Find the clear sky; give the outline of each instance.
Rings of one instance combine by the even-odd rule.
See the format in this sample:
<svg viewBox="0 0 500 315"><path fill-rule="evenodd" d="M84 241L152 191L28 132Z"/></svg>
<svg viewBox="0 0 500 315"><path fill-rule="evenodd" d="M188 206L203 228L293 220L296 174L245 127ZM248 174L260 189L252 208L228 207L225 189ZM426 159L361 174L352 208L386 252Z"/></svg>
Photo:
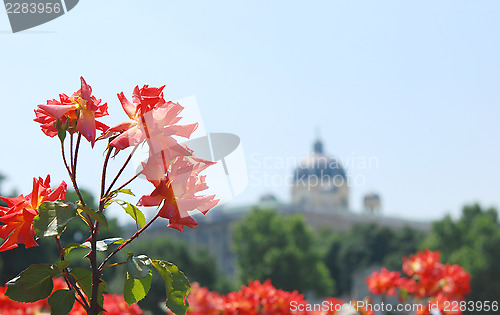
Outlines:
<svg viewBox="0 0 500 315"><path fill-rule="evenodd" d="M98 97L106 101L115 117L102 120L112 126L125 118L115 94L123 90L129 96L135 85L166 85L166 98L174 100L193 95L197 98L206 129L212 132L230 132L240 136L246 156L250 183L245 192L232 202L236 204L255 202L262 193L271 192L286 202L290 199L288 186L283 183L293 170L293 164L281 162L297 160L309 153L318 127L327 151L343 160L350 177L358 181L351 189L351 206L356 210L361 209L361 198L366 192L375 191L381 194L385 214L420 219L435 219L447 213L457 214L464 203L478 201L485 205L500 206L500 36L500 2L496 1L212 1L110 1L84 0L62 17L23 33L11 34L6 13L0 9L0 66L1 138L0 172L8 176L4 192L16 187L19 192L29 193L33 176L52 174L54 181L67 180L58 153L58 141L44 136L32 120L35 106L64 92L71 93L79 88L79 77L83 75ZM102 153L82 155L81 185L96 192ZM378 163L362 165L368 158Z"/></svg>

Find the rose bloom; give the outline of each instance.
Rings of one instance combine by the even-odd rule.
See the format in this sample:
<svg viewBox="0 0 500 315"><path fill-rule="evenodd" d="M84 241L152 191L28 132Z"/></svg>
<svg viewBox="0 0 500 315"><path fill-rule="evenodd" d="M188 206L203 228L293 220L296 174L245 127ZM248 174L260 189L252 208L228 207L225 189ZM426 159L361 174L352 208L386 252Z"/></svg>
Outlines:
<svg viewBox="0 0 500 315"><path fill-rule="evenodd" d="M95 119L101 117L108 115L107 108L107 103L101 104L101 100L95 98L92 94L92 89L81 76L81 88L70 97L65 94L59 94L59 100L47 100L46 104L39 105L35 112L36 116L35 121L41 124L42 131L48 136L53 137L58 134L58 129L67 126L69 133L79 132L94 146L96 139L96 130L106 131L109 127ZM58 128L55 127L59 124Z"/></svg>
<svg viewBox="0 0 500 315"><path fill-rule="evenodd" d="M34 217L38 215L38 208L44 201L54 201L65 198L67 187L64 181L55 189L50 189L50 175L47 175L46 179L38 178L33 178L33 190L29 195L25 196L21 195L15 198L0 197L4 201L7 203L7 207L0 207L0 222L5 224L0 226L0 237L6 240L0 247L0 251L6 251L18 247L19 244L24 244L26 248L38 246L34 238L35 234L33 226Z"/></svg>

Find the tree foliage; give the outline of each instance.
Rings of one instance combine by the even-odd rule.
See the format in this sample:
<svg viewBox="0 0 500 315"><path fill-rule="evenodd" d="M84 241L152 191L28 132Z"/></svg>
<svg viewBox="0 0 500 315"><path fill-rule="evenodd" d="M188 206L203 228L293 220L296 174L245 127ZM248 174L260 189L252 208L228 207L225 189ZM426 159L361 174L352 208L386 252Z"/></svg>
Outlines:
<svg viewBox="0 0 500 315"><path fill-rule="evenodd" d="M271 280L272 284L278 288L289 291L296 290L303 293L312 291L319 295L333 295L333 282L328 273L327 269L322 260L321 253L315 245L315 238L313 233L304 221L303 217L299 215L288 216L280 215L274 210L255 209L234 228L234 247L240 269L241 280L245 282L252 280Z"/></svg>
<svg viewBox="0 0 500 315"><path fill-rule="evenodd" d="M399 230L394 230L374 224L362 224L354 226L350 231L330 234L330 243L324 259L326 265L330 272L331 277L335 280L337 292L341 294L349 294L351 289L352 277L355 273L373 265L383 265L390 269L401 269L401 257L406 256L417 251L419 247L419 243L423 237L422 233L408 227L403 228ZM329 237L325 235L322 237Z"/></svg>
<svg viewBox="0 0 500 315"><path fill-rule="evenodd" d="M498 214L496 209L492 208L486 209L477 204L463 206L461 217L457 220L453 220L449 215L443 219L434 223L430 234L425 240L423 246L432 249L440 250L444 261L461 265L472 275L471 286L471 294L466 298L476 301L497 300L500 289L500 244L500 225L498 221Z"/></svg>

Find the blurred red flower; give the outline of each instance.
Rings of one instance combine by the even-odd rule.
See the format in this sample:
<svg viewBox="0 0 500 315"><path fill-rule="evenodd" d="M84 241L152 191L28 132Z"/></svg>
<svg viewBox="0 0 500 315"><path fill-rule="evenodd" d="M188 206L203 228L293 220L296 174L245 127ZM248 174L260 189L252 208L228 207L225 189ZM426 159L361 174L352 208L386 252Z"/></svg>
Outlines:
<svg viewBox="0 0 500 315"><path fill-rule="evenodd" d="M304 296L296 291L289 292L277 289L272 285L270 280L267 280L263 283L256 281L249 282L248 286L243 286L239 291L230 293L226 295L220 295L205 288L201 287L197 284L193 284L188 299L190 306L187 313L189 315L215 314L232 315L240 314L251 315L285 315L289 314L310 315L319 315L334 314L322 311L310 311L305 309L308 302L304 299ZM341 300L329 299L333 303L341 303ZM291 305L297 306L297 310L292 310Z"/></svg>
<svg viewBox="0 0 500 315"><path fill-rule="evenodd" d="M470 293L470 282L471 276L466 272L464 268L458 265L454 265L446 264L443 273L442 277L439 283L440 290L447 296L451 297L455 296L458 297L462 297Z"/></svg>
<svg viewBox="0 0 500 315"><path fill-rule="evenodd" d="M461 314L461 311L453 311L445 310L445 305L451 305L451 302L456 303L465 299L464 297L470 292L470 282L471 276L461 266L448 264L445 265L440 262L440 251L435 251L425 250L407 258L403 257L403 271L409 276L397 279L395 275L390 275L390 273L383 269L380 273L376 272L366 279L370 292L377 295L385 294L390 295L397 289L401 292L400 301L404 300L403 296L410 294L420 300L426 300L430 303L424 306L423 310L416 313L418 315L430 314L430 310L433 306L438 307L442 314Z"/></svg>
<svg viewBox="0 0 500 315"><path fill-rule="evenodd" d="M366 277L366 282L368 286L370 292L377 295L385 295L392 296L396 295L396 289L398 285L398 281L400 278L400 272L393 272L389 271L385 268L381 268L383 269L379 272L375 271L367 278Z"/></svg>
<svg viewBox="0 0 500 315"><path fill-rule="evenodd" d="M408 258L404 257L403 260L403 265L402 269L404 273L411 277L417 275L423 277L434 277L439 276L442 266L440 262L440 251L431 251L426 249L420 253L419 251L416 255L412 255Z"/></svg>

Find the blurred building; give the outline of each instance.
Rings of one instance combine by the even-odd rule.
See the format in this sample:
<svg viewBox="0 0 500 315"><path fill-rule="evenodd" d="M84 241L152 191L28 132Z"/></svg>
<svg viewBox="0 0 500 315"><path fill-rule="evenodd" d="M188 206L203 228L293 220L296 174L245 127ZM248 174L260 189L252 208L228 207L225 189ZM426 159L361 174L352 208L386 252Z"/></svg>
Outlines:
<svg viewBox="0 0 500 315"><path fill-rule="evenodd" d="M303 207L304 211L309 211L313 210L317 212L327 213L334 212L343 212L345 213L349 211L349 191L346 173L339 160L324 153L323 144L318 138L313 146L313 152L308 156L301 160L294 172L294 178L291 190L292 204Z"/></svg>
<svg viewBox="0 0 500 315"><path fill-rule="evenodd" d="M237 277L237 262L232 250L232 236L233 226L249 213L254 208L276 209L284 215L298 213L303 214L307 223L316 229L325 227L333 230L342 231L350 229L354 224L374 223L394 229L398 229L408 226L417 230L428 231L430 223L406 220L382 215L381 198L377 193L369 193L363 199L364 211L353 212L349 205L349 190L346 171L338 158L325 154L323 143L318 139L313 145L312 153L301 160L293 172L293 183L291 189L291 203L282 202L271 194L265 194L256 203L243 206L237 206L223 205L211 210L205 215L195 215L195 219L199 224L195 230L187 228L182 232L171 229L166 230L163 224L158 228L151 231L185 239L188 243L200 245L212 252L217 259L219 266L223 273L231 277Z"/></svg>
<svg viewBox="0 0 500 315"><path fill-rule="evenodd" d="M381 212L381 200L380 196L376 193L369 193L364 196L363 201L364 209L367 213L372 214L378 213Z"/></svg>

